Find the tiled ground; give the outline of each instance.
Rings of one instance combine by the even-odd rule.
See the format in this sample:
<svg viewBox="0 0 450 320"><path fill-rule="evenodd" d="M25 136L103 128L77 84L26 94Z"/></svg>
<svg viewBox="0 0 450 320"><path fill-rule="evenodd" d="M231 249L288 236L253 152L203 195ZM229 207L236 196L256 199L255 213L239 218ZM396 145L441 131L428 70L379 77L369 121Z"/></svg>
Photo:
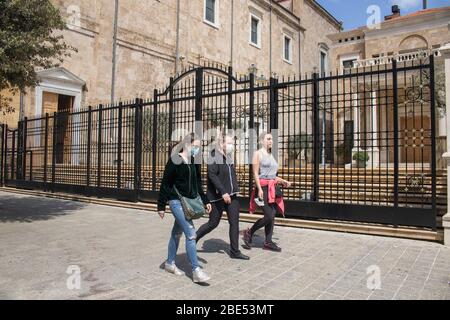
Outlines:
<svg viewBox="0 0 450 320"><path fill-rule="evenodd" d="M275 227L275 239L283 249L283 253L274 253L261 250L262 232L258 232L255 242L259 247L245 252L251 256L251 261L232 261L228 255L228 226L226 220L198 245L200 262L212 278L208 285L196 285L190 280L191 273L182 241L177 259L178 266L186 272L186 276L177 277L166 273L160 269L167 253L167 243L173 220L170 214L162 221L155 213L135 210L28 196L0 192L0 299L230 299L450 299L450 249L437 243L281 227ZM69 289L66 282L73 283L67 271L70 265L77 265L81 273L80 289ZM379 271L381 289L372 290L367 287L375 283L376 270ZM241 223L241 230L249 225ZM204 221L196 221L197 226Z"/></svg>

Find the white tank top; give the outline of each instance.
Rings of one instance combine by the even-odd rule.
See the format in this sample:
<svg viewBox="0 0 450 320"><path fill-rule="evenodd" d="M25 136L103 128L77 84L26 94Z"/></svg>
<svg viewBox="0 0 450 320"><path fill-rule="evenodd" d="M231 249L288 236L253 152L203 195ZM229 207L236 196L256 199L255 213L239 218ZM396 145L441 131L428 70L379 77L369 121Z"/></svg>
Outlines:
<svg viewBox="0 0 450 320"><path fill-rule="evenodd" d="M275 179L277 174L278 168L278 164L276 160L273 156L274 155L270 154L263 149L262 149L258 151L259 155L260 164L259 173L259 178L262 179Z"/></svg>

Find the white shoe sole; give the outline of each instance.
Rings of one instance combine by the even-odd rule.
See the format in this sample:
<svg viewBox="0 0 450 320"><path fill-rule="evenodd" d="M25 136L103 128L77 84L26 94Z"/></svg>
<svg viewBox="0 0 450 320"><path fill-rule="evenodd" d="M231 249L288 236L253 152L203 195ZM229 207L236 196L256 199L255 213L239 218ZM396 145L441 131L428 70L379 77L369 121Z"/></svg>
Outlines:
<svg viewBox="0 0 450 320"><path fill-rule="evenodd" d="M169 273L177 276L181 276L184 274L182 273L176 273L175 271L168 269L165 268L164 270Z"/></svg>
<svg viewBox="0 0 450 320"><path fill-rule="evenodd" d="M193 282L196 283L204 283L208 282L211 278L209 276L208 278L203 280L199 280L193 279Z"/></svg>

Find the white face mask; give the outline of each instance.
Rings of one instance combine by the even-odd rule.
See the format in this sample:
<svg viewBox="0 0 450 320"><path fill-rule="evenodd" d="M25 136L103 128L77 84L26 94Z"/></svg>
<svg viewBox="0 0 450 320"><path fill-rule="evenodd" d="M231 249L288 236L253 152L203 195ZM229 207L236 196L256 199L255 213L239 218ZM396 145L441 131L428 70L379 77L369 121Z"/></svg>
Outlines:
<svg viewBox="0 0 450 320"><path fill-rule="evenodd" d="M227 144L226 147L226 154L230 154L234 152L235 148L234 150L234 145L232 144Z"/></svg>

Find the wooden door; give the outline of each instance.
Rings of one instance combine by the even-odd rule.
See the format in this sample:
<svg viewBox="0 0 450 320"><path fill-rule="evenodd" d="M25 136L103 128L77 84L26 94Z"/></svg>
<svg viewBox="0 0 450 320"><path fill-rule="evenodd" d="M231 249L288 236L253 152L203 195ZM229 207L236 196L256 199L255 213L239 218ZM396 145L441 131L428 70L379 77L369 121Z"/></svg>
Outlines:
<svg viewBox="0 0 450 320"><path fill-rule="evenodd" d="M42 114L44 115L48 112L50 116L54 114L53 113L58 111L58 94L49 92L43 92L42 103Z"/></svg>
<svg viewBox="0 0 450 320"><path fill-rule="evenodd" d="M61 154L57 154L57 163L64 163L68 164L71 162L72 154L72 134L74 130L72 126L72 121L74 117L69 114L72 112L73 108L74 97L70 96L62 95L58 95L58 110L60 113L60 117L58 118L59 124L58 126L60 130L59 139L56 141L59 145L59 150L61 150Z"/></svg>
<svg viewBox="0 0 450 320"><path fill-rule="evenodd" d="M42 99L42 115L44 117L47 112L52 120L54 113L58 111L58 94L49 92L43 92ZM52 134L53 122L51 119L49 122L49 130L47 139L49 154L51 156L51 152L53 144L53 136ZM41 146L44 147L45 143L45 134L41 134ZM51 166L52 157L48 156L47 160L48 162L48 167L52 168ZM44 122L42 125L45 126Z"/></svg>

